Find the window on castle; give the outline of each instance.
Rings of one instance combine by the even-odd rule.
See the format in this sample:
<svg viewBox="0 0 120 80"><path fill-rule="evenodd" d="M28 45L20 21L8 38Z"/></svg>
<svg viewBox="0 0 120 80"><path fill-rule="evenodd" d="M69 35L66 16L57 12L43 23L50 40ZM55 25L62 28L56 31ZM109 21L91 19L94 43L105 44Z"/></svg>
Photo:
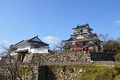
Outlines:
<svg viewBox="0 0 120 80"><path fill-rule="evenodd" d="M83 33L83 30L80 30L81 33Z"/></svg>

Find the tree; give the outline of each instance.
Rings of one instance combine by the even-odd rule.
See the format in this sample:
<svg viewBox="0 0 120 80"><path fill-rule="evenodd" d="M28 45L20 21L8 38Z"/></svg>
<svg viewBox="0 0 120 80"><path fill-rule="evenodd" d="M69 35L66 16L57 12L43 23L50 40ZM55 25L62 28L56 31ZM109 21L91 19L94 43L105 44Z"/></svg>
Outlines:
<svg viewBox="0 0 120 80"><path fill-rule="evenodd" d="M118 45L116 49L118 50L116 51L120 53L120 37L118 38L117 39Z"/></svg>
<svg viewBox="0 0 120 80"><path fill-rule="evenodd" d="M115 40L111 40L113 39L109 40L105 43L104 42L103 48L104 46L104 51L111 52L116 52L119 45L117 41Z"/></svg>
<svg viewBox="0 0 120 80"><path fill-rule="evenodd" d="M2 57L1 64L2 64L1 68L8 72L10 75L11 80L17 80L15 79L19 78L19 80L22 80L22 77L20 76L18 70L19 70L18 66L19 68L20 63L18 63L17 58L13 56L11 56L10 52L11 54L11 52L10 48L7 48L3 46L2 47L4 50L3 54L6 54L6 56Z"/></svg>
<svg viewBox="0 0 120 80"><path fill-rule="evenodd" d="M120 46L120 37L118 38L117 39L117 40Z"/></svg>
<svg viewBox="0 0 120 80"><path fill-rule="evenodd" d="M110 39L108 34L99 34L98 36L99 38L102 42L103 47L103 51L108 52L114 52L116 48L117 44L116 40L112 39Z"/></svg>
<svg viewBox="0 0 120 80"><path fill-rule="evenodd" d="M64 44L62 41L62 39L58 44L54 46L54 51L58 51L56 50L61 51L62 51Z"/></svg>
<svg viewBox="0 0 120 80"><path fill-rule="evenodd" d="M107 34L99 34L98 36L101 41L103 41L103 43L107 42L109 39L109 35Z"/></svg>
<svg viewBox="0 0 120 80"><path fill-rule="evenodd" d="M1 62L0 60L0 64L3 64L0 66L1 68L2 69L8 73L9 73L10 77L10 80L18 80L16 79L22 80L23 76L22 78L23 75L25 79L26 78L25 74L26 75L25 73L29 74L28 73L31 72L31 76L30 74L31 80L34 80L35 79L34 64L31 59L30 65L29 63L27 66L22 63L21 64L19 60L18 62L17 56L18 57L17 55L11 55L11 49L9 48L7 48L3 46L2 47L4 50L3 54L7 54L4 56L3 55ZM29 72L28 71L29 69Z"/></svg>

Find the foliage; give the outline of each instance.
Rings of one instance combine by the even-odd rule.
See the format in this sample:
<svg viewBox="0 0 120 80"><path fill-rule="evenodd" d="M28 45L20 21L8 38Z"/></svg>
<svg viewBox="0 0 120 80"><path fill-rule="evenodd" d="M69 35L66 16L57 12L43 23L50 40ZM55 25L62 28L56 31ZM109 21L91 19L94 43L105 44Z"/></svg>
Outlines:
<svg viewBox="0 0 120 80"><path fill-rule="evenodd" d="M30 67L26 66L19 66L19 74L22 75L26 75L24 74L28 75L30 71Z"/></svg>
<svg viewBox="0 0 120 80"><path fill-rule="evenodd" d="M117 46L116 47L116 53L120 53L120 45L119 45Z"/></svg>
<svg viewBox="0 0 120 80"><path fill-rule="evenodd" d="M99 66L99 69L97 67L92 66L88 66L87 68L86 66L86 70L83 74L78 80L87 80L94 77L98 74L99 71L102 72L102 70L98 70L101 69Z"/></svg>
<svg viewBox="0 0 120 80"><path fill-rule="evenodd" d="M88 66L87 65L86 70L80 78L76 80L113 80L115 78L116 72L115 70L108 67L94 66Z"/></svg>
<svg viewBox="0 0 120 80"><path fill-rule="evenodd" d="M105 52L117 52L119 47L119 45L117 41L115 40L108 40L107 42L103 44L103 48Z"/></svg>
<svg viewBox="0 0 120 80"><path fill-rule="evenodd" d="M99 34L98 36L101 41L102 41L103 49L104 52L118 52L116 53L120 52L120 37L116 39L110 39L108 35L109 34Z"/></svg>
<svg viewBox="0 0 120 80"><path fill-rule="evenodd" d="M115 78L116 74L116 72L114 70L110 69L108 70L107 70L102 74L96 76L94 80L113 80Z"/></svg>
<svg viewBox="0 0 120 80"><path fill-rule="evenodd" d="M120 53L117 53L115 56L115 61L120 61Z"/></svg>
<svg viewBox="0 0 120 80"><path fill-rule="evenodd" d="M103 44L103 51L106 52L116 52L114 53L120 52L120 45L118 41L116 40L111 40L113 39L109 40Z"/></svg>

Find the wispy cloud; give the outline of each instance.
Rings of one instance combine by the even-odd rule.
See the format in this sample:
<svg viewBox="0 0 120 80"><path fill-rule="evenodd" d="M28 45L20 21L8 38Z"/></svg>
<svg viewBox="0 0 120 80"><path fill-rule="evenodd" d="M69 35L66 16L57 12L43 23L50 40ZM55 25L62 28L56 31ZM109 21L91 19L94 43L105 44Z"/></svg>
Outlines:
<svg viewBox="0 0 120 80"><path fill-rule="evenodd" d="M120 26L120 20L116 20L115 22L114 20L114 24L117 24L115 25Z"/></svg>
<svg viewBox="0 0 120 80"><path fill-rule="evenodd" d="M29 24L25 23L25 26L28 27L33 27Z"/></svg>
<svg viewBox="0 0 120 80"><path fill-rule="evenodd" d="M53 36L48 36L43 38L47 43L52 44L57 44L62 40L58 38Z"/></svg>
<svg viewBox="0 0 120 80"><path fill-rule="evenodd" d="M10 41L6 40L2 40L2 43L10 43Z"/></svg>

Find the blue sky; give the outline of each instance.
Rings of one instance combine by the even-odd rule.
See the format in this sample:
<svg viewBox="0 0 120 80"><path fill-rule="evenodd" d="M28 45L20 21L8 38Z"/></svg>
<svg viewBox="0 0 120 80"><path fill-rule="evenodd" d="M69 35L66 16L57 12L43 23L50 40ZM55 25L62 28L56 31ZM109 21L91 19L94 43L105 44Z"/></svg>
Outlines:
<svg viewBox="0 0 120 80"><path fill-rule="evenodd" d="M30 38L35 36L38 35L41 40L52 45L56 44L60 39L64 40L68 39L73 32L72 28L76 27L79 24L83 24L88 23L93 30L94 33L101 34L99 33L105 34L109 34L109 36L116 39L116 38L120 37L120 0L0 0L0 44L11 45L9 44L14 44L24 39Z"/></svg>

